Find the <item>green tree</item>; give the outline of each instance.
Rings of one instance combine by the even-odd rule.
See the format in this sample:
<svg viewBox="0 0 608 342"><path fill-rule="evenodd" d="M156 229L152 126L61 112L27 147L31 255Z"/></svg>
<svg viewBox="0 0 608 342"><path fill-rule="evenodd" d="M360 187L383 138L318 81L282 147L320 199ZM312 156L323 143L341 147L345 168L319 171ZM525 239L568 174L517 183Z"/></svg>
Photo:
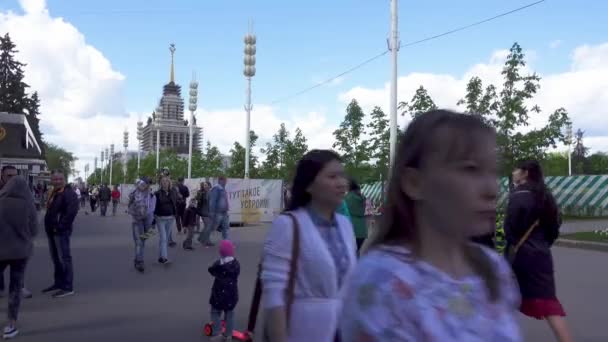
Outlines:
<svg viewBox="0 0 608 342"><path fill-rule="evenodd" d="M368 148L370 157L376 161L373 165L374 170L371 176L373 180L386 180L388 171L390 152L390 140L389 121L386 115L380 107L375 107L370 114L371 120L367 126L370 130L369 133L370 137L365 144Z"/></svg>
<svg viewBox="0 0 608 342"><path fill-rule="evenodd" d="M261 177L269 179L287 179L288 175L288 165L290 161L289 152L291 143L289 136L291 136L284 123L281 123L278 131L273 136L272 143L266 143L266 147L262 149L262 153L264 153L266 158L261 167L260 174Z"/></svg>
<svg viewBox="0 0 608 342"><path fill-rule="evenodd" d="M467 95L457 103L465 106L468 113L482 116L486 121L491 123L497 130L497 141L501 162L501 175L509 175L517 160L526 159L534 159L543 160L549 147L556 147L558 141L565 141L564 129L570 122L567 111L562 108L555 110L549 117L548 123L543 128L531 130L522 134L521 129L528 125L530 114L537 114L541 112L540 108L536 105L528 107L528 103L532 101L540 86L540 77L534 73L530 75L522 75L522 69L526 66L525 57L519 44L514 43L503 68L502 73L504 79L502 89L497 95L495 86L483 87L481 80L474 76L467 85Z"/></svg>
<svg viewBox="0 0 608 342"><path fill-rule="evenodd" d="M600 175L608 174L608 154L604 152L597 152L587 157L588 172L589 174Z"/></svg>
<svg viewBox="0 0 608 342"><path fill-rule="evenodd" d="M29 86L23 81L24 77L23 67L26 65L14 59L17 52L16 47L7 32L4 37L0 37L0 112L17 113L23 113L28 105L29 99L26 94L26 88Z"/></svg>
<svg viewBox="0 0 608 342"><path fill-rule="evenodd" d="M46 143L47 148L45 157L47 164L47 166L50 170L59 169L63 170L65 172L65 176L68 177L74 173L71 166L77 159L73 154L60 147L56 145L51 143Z"/></svg>
<svg viewBox="0 0 608 342"><path fill-rule="evenodd" d="M345 116L338 129L333 132L336 141L333 145L342 155L343 161L345 162L347 171L350 175L358 179L362 171L362 165L370 159L367 147L363 138L365 131L365 127L363 122L365 115L362 109L354 98L347 107Z"/></svg>
<svg viewBox="0 0 608 342"><path fill-rule="evenodd" d="M226 171L228 177L235 178L243 178L245 173L245 149L239 142L235 142L233 147L230 151L230 157L231 161L230 166ZM257 165L258 159L254 152L254 148L257 142L258 137L252 129L250 132L250 151L249 168L250 178L257 178Z"/></svg>
<svg viewBox="0 0 608 342"><path fill-rule="evenodd" d="M198 170L195 177L217 177L223 173L223 158L219 149L208 141L207 142L205 152L200 159L200 165L198 162L198 157L196 162L193 160L193 175L195 174L194 169Z"/></svg>
<svg viewBox="0 0 608 342"><path fill-rule="evenodd" d="M546 154L544 159L540 161L544 172L545 176L568 176L568 158L566 152L550 152Z"/></svg>
<svg viewBox="0 0 608 342"><path fill-rule="evenodd" d="M285 155L285 162L284 173L282 179L287 180L292 179L295 175L295 170L299 161L304 155L308 150L307 140L300 128L296 128L294 138L288 142Z"/></svg>
<svg viewBox="0 0 608 342"><path fill-rule="evenodd" d="M421 85L416 91L410 102L400 102L398 108L402 110L402 117L408 112L412 118L414 118L424 113L437 108L434 102L426 89Z"/></svg>
<svg viewBox="0 0 608 342"><path fill-rule="evenodd" d="M45 151L43 138L39 123L41 122L39 117L40 113L40 100L37 92L34 92L31 97L27 99L27 104L25 108L26 116L29 124L32 129L35 136L39 142L41 142L40 146L43 151L44 156Z"/></svg>

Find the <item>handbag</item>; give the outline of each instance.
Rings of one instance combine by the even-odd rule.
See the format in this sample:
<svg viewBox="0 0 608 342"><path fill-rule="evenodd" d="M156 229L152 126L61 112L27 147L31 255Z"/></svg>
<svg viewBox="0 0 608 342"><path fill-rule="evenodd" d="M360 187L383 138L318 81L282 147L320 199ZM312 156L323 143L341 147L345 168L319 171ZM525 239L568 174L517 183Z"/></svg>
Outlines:
<svg viewBox="0 0 608 342"><path fill-rule="evenodd" d="M532 232L539 224L539 220L536 220L527 230L517 243L515 246L510 245L506 252L506 256L509 263L512 264L514 263L516 256L517 253L519 249L526 241L529 237Z"/></svg>
<svg viewBox="0 0 608 342"><path fill-rule="evenodd" d="M291 314L291 310L294 299L294 294L298 259L300 254L300 229L299 224L295 216L291 213L285 213L291 218L293 225L292 254L291 255L290 266L286 291L286 316L287 328L289 332L289 326ZM262 262L260 262L258 266L258 270L255 287L250 309L246 334L249 338L249 341L253 341L262 294L262 288L263 288L261 279L262 267ZM264 329L264 340L269 341L268 333L266 329Z"/></svg>

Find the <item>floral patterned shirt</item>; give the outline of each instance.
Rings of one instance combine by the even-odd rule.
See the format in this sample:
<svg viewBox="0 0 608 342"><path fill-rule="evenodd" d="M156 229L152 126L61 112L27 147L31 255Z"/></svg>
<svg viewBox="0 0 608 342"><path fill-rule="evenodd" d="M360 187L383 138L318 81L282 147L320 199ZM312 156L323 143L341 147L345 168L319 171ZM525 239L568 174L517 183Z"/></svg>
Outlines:
<svg viewBox="0 0 608 342"><path fill-rule="evenodd" d="M488 292L482 279L474 275L456 280L428 263L413 258L409 250L399 246L381 246L365 255L355 269L346 294L340 328L342 340L355 342L390 341L421 341L516 342L523 341L516 318L516 314L520 299L517 285L505 260L491 250L483 247L494 266L500 280L500 298L495 302L489 302Z"/></svg>

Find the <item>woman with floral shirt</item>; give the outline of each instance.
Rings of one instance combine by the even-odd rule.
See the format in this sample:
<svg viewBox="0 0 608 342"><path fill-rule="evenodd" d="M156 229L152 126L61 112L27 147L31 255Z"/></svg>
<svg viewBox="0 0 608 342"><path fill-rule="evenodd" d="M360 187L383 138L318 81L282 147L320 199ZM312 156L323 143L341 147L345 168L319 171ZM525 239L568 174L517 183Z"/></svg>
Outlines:
<svg viewBox="0 0 608 342"><path fill-rule="evenodd" d="M382 223L364 246L364 253L350 280L341 318L340 329L342 340L351 342L374 341L510 341L522 341L515 314L519 301L518 290L508 264L492 250L470 241L471 237L489 232L494 226L498 187L497 180L496 136L493 130L477 117L440 110L435 110L422 114L411 122L401 140L394 166Z"/></svg>

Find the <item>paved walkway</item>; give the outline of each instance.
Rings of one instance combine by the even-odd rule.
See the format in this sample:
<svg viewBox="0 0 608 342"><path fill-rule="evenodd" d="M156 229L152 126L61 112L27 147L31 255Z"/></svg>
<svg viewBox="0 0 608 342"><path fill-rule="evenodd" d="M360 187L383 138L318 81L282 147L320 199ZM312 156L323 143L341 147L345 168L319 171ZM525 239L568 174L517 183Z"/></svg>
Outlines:
<svg viewBox="0 0 608 342"><path fill-rule="evenodd" d="M147 272L141 275L132 269L133 256L131 234L128 217L123 213L116 217L78 216L73 240L76 296L55 300L40 294L40 290L51 283L52 269L44 236L39 237L26 279L27 285L35 294L35 298L23 301L20 342L72 342L143 341L147 342L188 341L202 341L202 327L208 318L208 298L212 279L206 269L218 254L215 249L199 248L191 253L178 248L169 250L173 264L164 268L155 262L158 256L157 239L153 238L146 252ZM608 332L605 321L608 298L604 293L608 288L607 253L564 248L554 248L557 271L558 291L568 313L577 341L608 341ZM244 328L255 277L261 244L265 231L264 227L233 228L231 234L237 245L237 255L243 267L239 285L241 297L237 312L237 327ZM521 321L527 341L551 341L551 335L545 323L522 317ZM5 315L6 299L0 299L0 315Z"/></svg>

